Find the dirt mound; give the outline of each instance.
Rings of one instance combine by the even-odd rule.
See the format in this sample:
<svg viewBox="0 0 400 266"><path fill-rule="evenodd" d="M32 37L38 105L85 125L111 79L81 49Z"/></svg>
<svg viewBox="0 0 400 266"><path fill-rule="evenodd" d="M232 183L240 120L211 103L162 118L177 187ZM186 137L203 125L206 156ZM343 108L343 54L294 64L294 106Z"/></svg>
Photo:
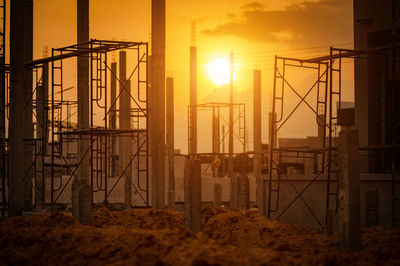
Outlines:
<svg viewBox="0 0 400 266"><path fill-rule="evenodd" d="M10 218L0 222L0 265L51 265L55 264L68 265L107 265L111 264L120 265L291 265L377 265L400 265L400 230L387 227L366 228L362 233L362 249L359 253L337 249L337 236L328 236L322 232L304 227L267 219L251 211L242 211L226 208L204 207L202 211L202 232L195 234L185 228L183 213L174 211L145 209L114 212L102 208L93 212L93 226L82 226L71 217L60 214Z"/></svg>
<svg viewBox="0 0 400 266"><path fill-rule="evenodd" d="M136 209L121 211L110 211L105 207L103 207L93 212L93 225L99 227L105 227L113 225L133 227L136 228L153 230L166 229L185 229L184 222L184 214L181 212L165 210L143 209Z"/></svg>

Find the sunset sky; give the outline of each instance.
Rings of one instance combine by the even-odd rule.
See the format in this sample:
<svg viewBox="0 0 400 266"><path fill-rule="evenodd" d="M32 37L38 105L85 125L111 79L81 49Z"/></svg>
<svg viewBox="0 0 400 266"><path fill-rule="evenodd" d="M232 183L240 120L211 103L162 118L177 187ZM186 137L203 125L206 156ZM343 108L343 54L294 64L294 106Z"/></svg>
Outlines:
<svg viewBox="0 0 400 266"><path fill-rule="evenodd" d="M263 114L263 141L267 143L267 113L269 109L269 98L273 83L273 59L275 54L299 58L305 58L327 54L330 46L351 48L353 41L353 21L352 0L326 0L321 1L271 0L260 1L232 0L205 0L201 1L167 0L166 49L166 75L173 77L175 82L175 132L176 148L187 151L187 132L186 109L189 102L189 47L192 43L191 36L192 23L196 22L196 38L195 43L198 48L198 103L215 101L224 102L228 101L228 87L224 85L218 86L207 75L207 67L210 61L228 57L230 52L234 53L236 67L235 100L246 103L249 144L252 144L252 101L253 69L262 70ZM151 1L114 0L111 5L109 0L90 0L90 38L134 41L150 41ZM34 58L40 58L43 54L43 47L56 48L76 43L76 0L34 0ZM292 127L282 131L282 136L299 137L316 134L315 128L307 127L308 122L297 120ZM344 63L345 70L344 75L344 100L353 101L352 63ZM313 80L308 75L293 75L299 86ZM205 129L199 128L199 135L208 134L211 139L211 133L205 133ZM311 119L309 125L315 122Z"/></svg>

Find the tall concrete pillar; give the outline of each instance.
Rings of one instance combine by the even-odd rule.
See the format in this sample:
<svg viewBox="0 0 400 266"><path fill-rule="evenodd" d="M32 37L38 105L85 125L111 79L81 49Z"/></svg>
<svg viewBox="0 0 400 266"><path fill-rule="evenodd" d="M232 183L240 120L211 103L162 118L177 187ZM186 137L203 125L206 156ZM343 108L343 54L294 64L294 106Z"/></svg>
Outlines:
<svg viewBox="0 0 400 266"><path fill-rule="evenodd" d="M74 217L83 224L91 224L91 188L89 184L90 172L90 163L89 156L84 156L90 147L90 141L86 140L80 140L78 146L78 159L81 163L78 172L78 176L74 180L72 186L72 209ZM90 128L89 121L89 59L87 55L77 57L77 79L78 101L78 130L86 130ZM77 0L77 43L83 43L89 41L89 0ZM90 196L86 194L90 192Z"/></svg>
<svg viewBox="0 0 400 266"><path fill-rule="evenodd" d="M15 0L10 3L10 63L10 85L12 89L10 91L10 106L9 129L9 212L9 216L14 216L21 215L24 207L24 193L25 189L24 182L24 171L21 165L21 154L24 154L24 123L20 122L25 120L23 111L24 107L24 57L25 53L24 48L24 16L20 16L24 13L24 0Z"/></svg>
<svg viewBox="0 0 400 266"><path fill-rule="evenodd" d="M229 148L228 166L228 170L230 181L231 190L230 197L230 206L233 208L238 208L237 203L238 204L236 195L238 194L236 192L238 188L237 183L237 178L234 177L233 164L233 154L234 150L233 141L233 123L234 125L233 118L234 107L233 102L233 84L234 80L233 71L233 54L231 51L230 58L230 82L229 105L229 127L228 131L229 141L228 150Z"/></svg>
<svg viewBox="0 0 400 266"><path fill-rule="evenodd" d="M169 77L166 81L167 95L166 107L167 119L167 129L166 134L167 138L168 160L168 178L169 182L168 191L168 209L175 210L175 183L174 160L174 83L173 78Z"/></svg>
<svg viewBox="0 0 400 266"><path fill-rule="evenodd" d="M219 154L220 152L220 133L219 131L220 127L219 120L219 116L213 112L215 111L213 109L212 128L212 152L215 154ZM219 169L217 167L213 166L212 169L212 173L213 177L216 177L218 175L218 171ZM218 159L220 158L216 155L214 155L214 160Z"/></svg>
<svg viewBox="0 0 400 266"><path fill-rule="evenodd" d="M339 215L339 245L344 248L350 248L354 250L359 250L361 245L360 240L360 191L359 168L358 139L358 131L354 128L343 128L339 134L339 135L337 155L339 175L338 179Z"/></svg>
<svg viewBox="0 0 400 266"><path fill-rule="evenodd" d="M318 138L320 143L320 147L323 147L323 145L325 137L325 130L326 126L325 125L326 121L325 116L324 114L321 114L317 116L318 132Z"/></svg>
<svg viewBox="0 0 400 266"><path fill-rule="evenodd" d="M151 163L152 167L151 175L152 179L151 184L152 206L157 209L161 209L165 207L165 13L165 0L152 0L152 46L151 69L151 86L149 94L150 98L150 126L151 130L150 135Z"/></svg>
<svg viewBox="0 0 400 266"><path fill-rule="evenodd" d="M37 146L37 150L40 152L40 156L37 159L37 164L38 170L36 186L37 190L35 196L35 204L36 208L45 208L45 171L45 157L47 152L48 134L48 87L49 63L44 63L42 71L42 85L37 87L36 93L37 111L37 117L36 136L40 139Z"/></svg>
<svg viewBox="0 0 400 266"><path fill-rule="evenodd" d="M32 202L32 197L33 187L32 185L34 174L31 166L33 162L33 147L32 143L33 135L32 112L32 91L33 74L31 69L25 69L24 76L24 141L24 174L25 178L24 183L25 188L24 205L24 210L31 210L33 205ZM24 27L25 57L24 61L29 62L33 60L33 0L25 0L24 15Z"/></svg>
<svg viewBox="0 0 400 266"><path fill-rule="evenodd" d="M200 232L201 228L201 167L200 160L196 159L186 159L185 163L184 174L184 187L185 209L185 225L194 232Z"/></svg>
<svg viewBox="0 0 400 266"><path fill-rule="evenodd" d="M120 87L119 108L119 130L130 130L131 126L130 109L131 96L130 88L131 90L130 81L126 80L127 73L126 69L127 63L126 51L121 51L119 54L120 71L119 72ZM132 203L131 186L132 188L131 179L131 174L130 167L127 167L130 161L131 147L130 138L126 137L119 137L119 159L122 169L127 169L124 176L125 182L125 207L130 208Z"/></svg>
<svg viewBox="0 0 400 266"><path fill-rule="evenodd" d="M114 74L111 74L110 81L110 104L114 104L111 108L111 110L109 116L109 128L115 130L116 128L116 103L114 103L116 100L116 93L117 81L116 77L117 73L117 63L112 61L111 66L111 72ZM116 176L116 166L115 168L116 162L115 163L116 157L116 138L115 136L111 136L111 157L110 174L111 178Z"/></svg>
<svg viewBox="0 0 400 266"><path fill-rule="evenodd" d="M234 102L233 97L234 83L233 85L234 80L233 63L233 52L231 52L230 57L230 84L229 105L229 148L229 159L228 163L229 177L232 178L233 176L233 155L234 151L233 136L233 126L234 128L233 116L234 108L233 104Z"/></svg>
<svg viewBox="0 0 400 266"><path fill-rule="evenodd" d="M197 48L192 46L190 48L190 106L191 106L190 110L191 114L190 113L191 121L190 119L191 136L189 136L189 154L197 154L197 110L195 107L197 104Z"/></svg>
<svg viewBox="0 0 400 266"><path fill-rule="evenodd" d="M254 157L253 166L254 176L256 180L256 197L257 201L258 211L260 215L265 215L265 191L261 174L261 154L262 150L261 141L261 95L261 70L254 70L253 87L253 137Z"/></svg>
<svg viewBox="0 0 400 266"><path fill-rule="evenodd" d="M274 125L274 129L272 129L273 125L273 119L274 117L274 121L278 120L277 119L277 115L276 112L275 112L273 117L272 118L272 112L269 112L269 123L268 121L269 125L269 134L271 134L276 131L276 124ZM273 140L273 148L277 148L278 145L277 140L278 142L277 138L277 134L275 132Z"/></svg>

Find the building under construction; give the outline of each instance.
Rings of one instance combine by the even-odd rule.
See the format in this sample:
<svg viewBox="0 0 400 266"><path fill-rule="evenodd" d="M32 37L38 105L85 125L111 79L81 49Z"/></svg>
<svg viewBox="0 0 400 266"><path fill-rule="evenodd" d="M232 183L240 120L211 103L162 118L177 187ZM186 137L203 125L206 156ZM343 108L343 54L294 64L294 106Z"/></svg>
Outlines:
<svg viewBox="0 0 400 266"><path fill-rule="evenodd" d="M89 28L89 0L77 0L77 36L68 46L52 48L51 55L33 60L33 0L2 0L0 4L2 22L0 36L0 74L1 202L0 242L6 243L0 258L10 264L25 264L40 256L40 264L60 262L68 264L97 263L207 265L214 263L254 265L265 263L273 265L297 263L301 264L396 263L400 232L397 227L400 221L400 157L399 32L400 2L395 0L383 2L354 0L354 49L331 48L325 55L312 58L275 56L272 84L273 88L269 112L263 115L269 131L262 133L261 70L253 70L253 108L234 98L234 53L230 55L230 84L226 102L199 102L197 95L197 47L190 46L190 78L187 114L187 155L176 152L174 142L174 78L165 76L166 16L166 0L151 0L151 43L140 40L121 41L91 39ZM316 134L305 138L283 138L280 134L295 119L310 119ZM354 65L354 104L342 100L346 88L342 75L345 61ZM36 233L50 251L43 257L26 247L35 237L18 233L20 229ZM207 152L198 152L198 138L209 138L211 144ZM207 124L211 130L207 136L198 134L199 128ZM67 86L71 71L76 78L76 87ZM248 132L251 124L254 142L249 147ZM75 241L88 250L67 246ZM19 247L28 251L24 257L16 252ZM309 87L298 77L310 77ZM246 115L253 110L253 121L249 122ZM372 252L377 238L379 252ZM60 231L65 242L57 242ZM262 136L268 136L268 143L262 143ZM366 255L354 256L353 250ZM216 253L222 246L225 254ZM239 252L245 246L248 253Z"/></svg>

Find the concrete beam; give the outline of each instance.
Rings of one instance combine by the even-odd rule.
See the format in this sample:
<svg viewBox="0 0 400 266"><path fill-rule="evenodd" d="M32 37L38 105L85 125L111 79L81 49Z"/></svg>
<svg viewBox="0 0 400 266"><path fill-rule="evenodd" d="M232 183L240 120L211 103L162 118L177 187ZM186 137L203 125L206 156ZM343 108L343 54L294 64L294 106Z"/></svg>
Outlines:
<svg viewBox="0 0 400 266"><path fill-rule="evenodd" d="M157 209L161 209L165 208L165 17L166 13L165 6L165 0L152 0L152 46L151 69L151 85L149 94L150 98L150 126L151 130L150 134L151 164L151 184L152 206Z"/></svg>

